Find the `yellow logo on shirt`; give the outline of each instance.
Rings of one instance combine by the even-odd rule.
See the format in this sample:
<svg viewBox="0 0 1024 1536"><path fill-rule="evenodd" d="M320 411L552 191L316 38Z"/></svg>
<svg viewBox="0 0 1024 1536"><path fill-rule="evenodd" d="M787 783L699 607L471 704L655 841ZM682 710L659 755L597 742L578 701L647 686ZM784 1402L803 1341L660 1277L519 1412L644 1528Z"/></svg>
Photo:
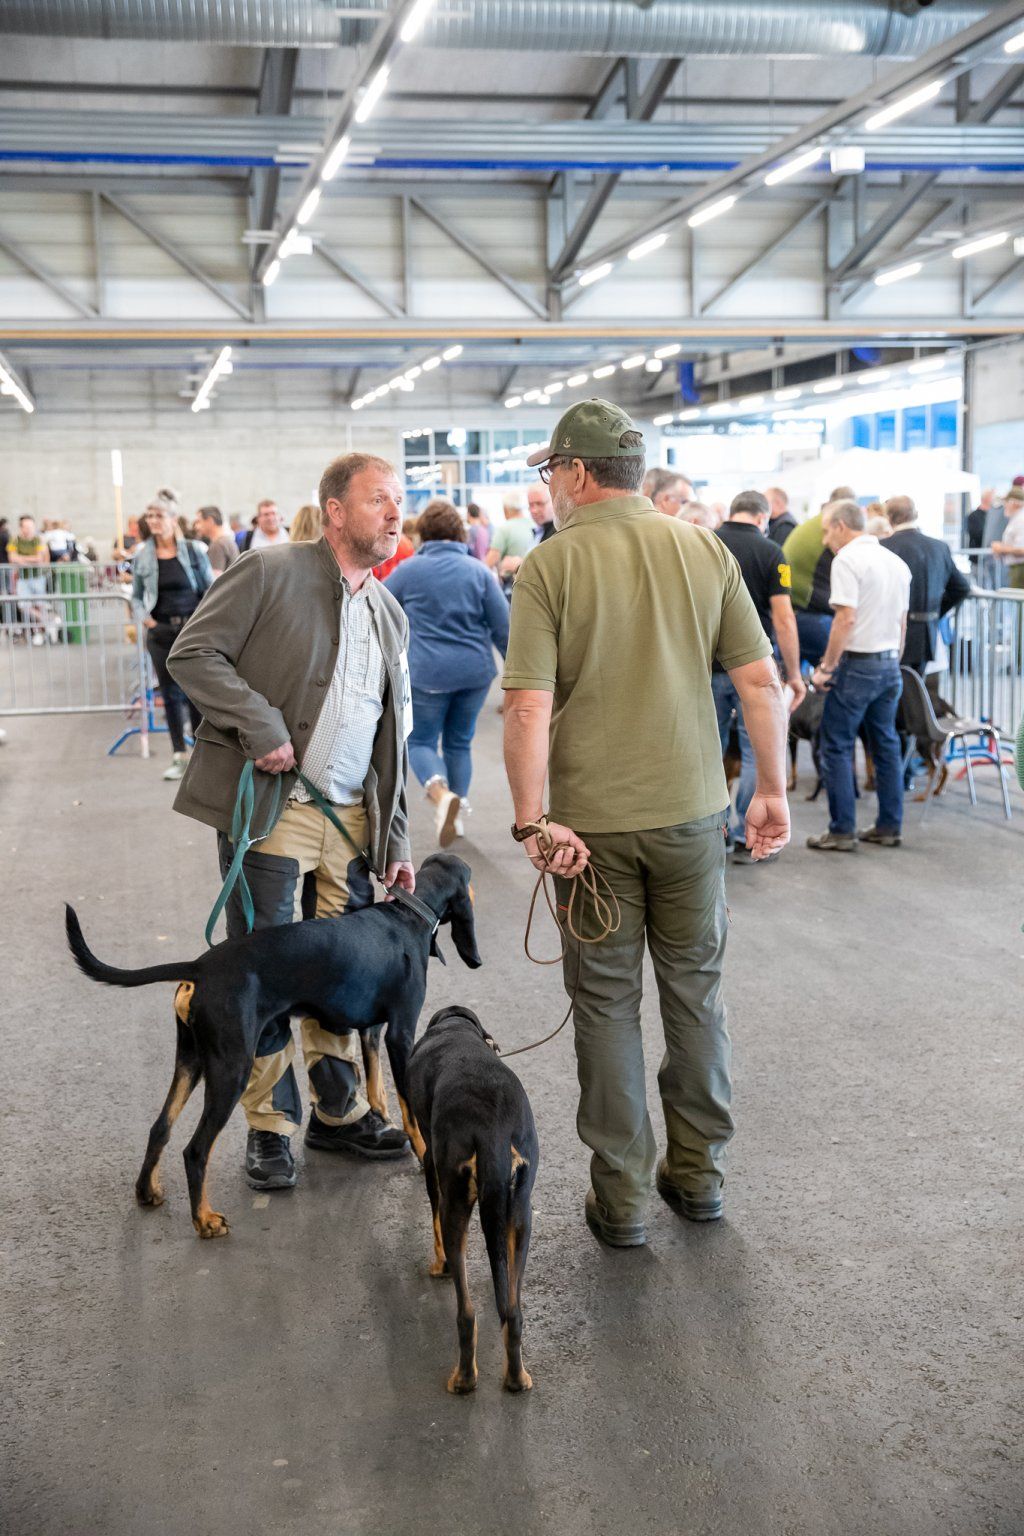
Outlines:
<svg viewBox="0 0 1024 1536"><path fill-rule="evenodd" d="M781 585L785 588L791 588L792 584L791 569L789 565L781 562L778 567L778 572Z"/></svg>

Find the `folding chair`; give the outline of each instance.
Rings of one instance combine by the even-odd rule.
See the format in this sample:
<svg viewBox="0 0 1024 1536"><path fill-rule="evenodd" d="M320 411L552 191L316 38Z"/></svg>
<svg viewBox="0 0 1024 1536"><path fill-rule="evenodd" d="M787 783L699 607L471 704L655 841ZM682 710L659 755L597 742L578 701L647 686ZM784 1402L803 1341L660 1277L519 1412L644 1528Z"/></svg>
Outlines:
<svg viewBox="0 0 1024 1536"><path fill-rule="evenodd" d="M914 669L902 665L903 689L901 704L903 727L910 739L903 766L905 775L915 750L917 739L936 745L944 756L953 742L962 745L971 805L978 805L970 747L966 738L977 736L985 749L986 757L994 761L999 770L1005 818L1011 819L1009 791L998 736L991 724L950 714L937 717L930 696L922 678ZM930 769L921 820L926 814L937 769L934 763ZM989 746L994 741L994 752Z"/></svg>

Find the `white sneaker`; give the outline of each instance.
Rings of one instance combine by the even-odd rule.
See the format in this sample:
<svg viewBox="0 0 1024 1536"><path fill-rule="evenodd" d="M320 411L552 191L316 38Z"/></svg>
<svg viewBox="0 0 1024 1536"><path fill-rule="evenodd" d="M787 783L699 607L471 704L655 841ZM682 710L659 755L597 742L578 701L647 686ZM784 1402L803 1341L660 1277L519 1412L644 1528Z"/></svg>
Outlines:
<svg viewBox="0 0 1024 1536"><path fill-rule="evenodd" d="M179 780L184 776L189 758L189 753L174 753L170 767L163 773L162 778L166 781Z"/></svg>
<svg viewBox="0 0 1024 1536"><path fill-rule="evenodd" d="M460 813L455 820L455 828L456 836L462 838L465 834L464 818L472 814L472 808L467 799L462 798L460 804Z"/></svg>
<svg viewBox="0 0 1024 1536"><path fill-rule="evenodd" d="M459 813L461 804L459 797L450 791L446 791L437 803L435 814L435 830L440 848L447 848L460 834L458 828Z"/></svg>
<svg viewBox="0 0 1024 1536"><path fill-rule="evenodd" d="M43 634L38 632L32 634L31 644L35 646L40 647L45 644L45 638Z"/></svg>

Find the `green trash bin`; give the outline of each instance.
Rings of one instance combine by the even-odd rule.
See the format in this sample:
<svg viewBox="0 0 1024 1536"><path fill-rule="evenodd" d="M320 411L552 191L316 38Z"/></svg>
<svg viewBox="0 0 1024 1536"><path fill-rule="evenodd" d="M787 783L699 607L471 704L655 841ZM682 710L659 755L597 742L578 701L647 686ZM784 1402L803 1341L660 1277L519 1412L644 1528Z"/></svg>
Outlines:
<svg viewBox="0 0 1024 1536"><path fill-rule="evenodd" d="M81 601L68 600L57 603L58 613L69 644L81 644L88 638L87 605L84 599L87 588L87 572L82 566L73 564L58 564L51 567L54 578L54 592L68 599L80 597Z"/></svg>

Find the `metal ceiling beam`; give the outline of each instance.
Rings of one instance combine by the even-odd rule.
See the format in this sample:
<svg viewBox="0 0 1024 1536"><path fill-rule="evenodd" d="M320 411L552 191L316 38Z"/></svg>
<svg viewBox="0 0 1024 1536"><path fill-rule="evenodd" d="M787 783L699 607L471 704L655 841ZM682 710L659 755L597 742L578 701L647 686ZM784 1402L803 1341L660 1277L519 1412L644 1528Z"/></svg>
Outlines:
<svg viewBox="0 0 1024 1536"><path fill-rule="evenodd" d="M76 311L79 315L88 319L97 319L100 311L76 294L19 244L0 232L0 249L51 292Z"/></svg>
<svg viewBox="0 0 1024 1536"><path fill-rule="evenodd" d="M480 247L462 231L454 226L429 204L419 197L409 197L410 206L417 210L521 302L540 320L548 320L548 310L527 289L496 265Z"/></svg>
<svg viewBox="0 0 1024 1536"><path fill-rule="evenodd" d="M105 289L106 283L104 237L102 219L102 201L99 194L95 191L90 194L90 217L93 245L94 267L95 305L97 314L102 317L105 312Z"/></svg>
<svg viewBox="0 0 1024 1536"><path fill-rule="evenodd" d="M1001 293L1024 273L1024 255L1015 260L1006 270L987 285L973 300L973 308L975 309L987 300L995 297Z"/></svg>
<svg viewBox="0 0 1024 1536"><path fill-rule="evenodd" d="M405 317L406 312L402 307L392 302L340 254L321 241L314 241L314 247L317 253L342 277L349 281L394 319Z"/></svg>
<svg viewBox="0 0 1024 1536"><path fill-rule="evenodd" d="M944 202L936 209L908 235L904 243L907 250L912 249L936 230L962 217L963 197L958 195ZM848 303L871 284L876 267L856 275L843 286L840 307Z"/></svg>
<svg viewBox="0 0 1024 1536"><path fill-rule="evenodd" d="M855 244L830 275L835 282L839 282L861 265L864 260L907 214L938 180L938 173L919 173L911 177L902 193L889 205ZM1009 102L1024 81L1024 65L1017 65L1005 71L989 92L969 109L963 120L965 126L984 125Z"/></svg>
<svg viewBox="0 0 1024 1536"><path fill-rule="evenodd" d="M120 198L107 191L102 193L104 200L129 223L211 293L226 305L243 320L251 321L254 317L248 306L241 302L227 289L214 279L190 256L153 226Z"/></svg>
<svg viewBox="0 0 1024 1536"><path fill-rule="evenodd" d="M265 50L256 107L256 116L290 117L293 102L300 49L295 48ZM253 170L249 177L249 228L267 230L273 228L277 216L282 174L280 165L270 168ZM259 257L259 248L254 246L252 262L254 276Z"/></svg>
<svg viewBox="0 0 1024 1536"><path fill-rule="evenodd" d="M916 59L893 70L878 81L771 144L765 150L745 158L734 169L716 177L635 227L630 233L588 254L588 265L616 259L637 242L681 220L700 207L727 194L814 141L823 138L871 108L933 78L942 69L948 80L967 70L980 59L991 40L1024 17L1024 0L1011 0Z"/></svg>
<svg viewBox="0 0 1024 1536"><path fill-rule="evenodd" d="M758 252L732 277L722 284L716 292L700 306L700 314L706 314L779 251L807 224L819 216L834 199L833 195L820 199L800 212L796 218L789 223L785 229Z"/></svg>
<svg viewBox="0 0 1024 1536"><path fill-rule="evenodd" d="M621 173L613 172L597 177L587 200L553 265L552 274L556 278L566 273L572 267L619 182ZM678 57L657 61L643 91L633 96L628 114L629 121L649 123L662 102L681 62Z"/></svg>

